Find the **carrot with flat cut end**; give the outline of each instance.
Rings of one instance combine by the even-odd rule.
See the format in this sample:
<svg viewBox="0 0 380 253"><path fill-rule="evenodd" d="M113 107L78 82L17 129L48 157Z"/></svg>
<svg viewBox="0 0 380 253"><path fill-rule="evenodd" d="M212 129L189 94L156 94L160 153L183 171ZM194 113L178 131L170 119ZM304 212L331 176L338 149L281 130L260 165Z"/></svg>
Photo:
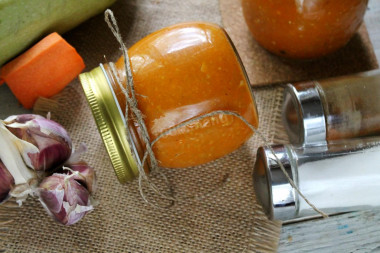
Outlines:
<svg viewBox="0 0 380 253"><path fill-rule="evenodd" d="M27 51L5 65L0 70L0 84L5 81L13 93L22 105L28 109L32 108L35 102L38 97L50 97L58 93L75 78L81 73L85 66L82 58L73 47L69 44L57 33L51 33Z"/></svg>

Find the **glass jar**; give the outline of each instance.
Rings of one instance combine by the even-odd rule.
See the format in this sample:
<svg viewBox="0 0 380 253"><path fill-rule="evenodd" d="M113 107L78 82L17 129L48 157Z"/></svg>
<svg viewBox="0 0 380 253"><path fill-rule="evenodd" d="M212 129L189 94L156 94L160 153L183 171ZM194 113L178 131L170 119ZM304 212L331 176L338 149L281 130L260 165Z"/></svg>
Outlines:
<svg viewBox="0 0 380 253"><path fill-rule="evenodd" d="M233 44L224 30L219 26L207 23L194 22L174 25L152 33L128 49L138 106L143 115L151 141L163 132L191 119L218 110L228 110L239 114L256 127L258 126L258 114L248 78ZM143 154L145 145L141 140L141 132L135 121L123 122L123 115L126 104L125 96L116 82L109 65L105 64L89 72L80 75L81 82L119 180L125 182L138 174L136 164ZM216 114L182 127L161 139L152 147L161 167L180 168L199 165L221 157L235 150L252 135L251 130L239 119L231 115ZM117 76L126 81L123 56L116 62ZM132 148L127 141L128 134L132 140Z"/></svg>
<svg viewBox="0 0 380 253"><path fill-rule="evenodd" d="M290 220L297 218L319 215L292 187L276 161L273 151L283 164L286 171L300 191L314 206L328 214L368 209L380 206L380 188L378 183L380 179L380 171L377 166L380 162L380 137L368 138L333 141L329 143L317 143L305 145L295 145L289 144L271 146L272 150L267 147L258 148L253 177L256 196L268 217L273 219Z"/></svg>
<svg viewBox="0 0 380 253"><path fill-rule="evenodd" d="M328 141L332 140L379 134L380 130L380 70L374 70L366 72L345 76L315 81L292 84L288 84L284 90L283 119L285 127L292 143L309 143L326 140Z"/></svg>
<svg viewBox="0 0 380 253"><path fill-rule="evenodd" d="M362 22L365 11L367 6L368 0L242 0L243 13L247 24L253 36L259 44L272 53L289 58L308 59L321 57L330 53L344 46L350 39L359 27Z"/></svg>

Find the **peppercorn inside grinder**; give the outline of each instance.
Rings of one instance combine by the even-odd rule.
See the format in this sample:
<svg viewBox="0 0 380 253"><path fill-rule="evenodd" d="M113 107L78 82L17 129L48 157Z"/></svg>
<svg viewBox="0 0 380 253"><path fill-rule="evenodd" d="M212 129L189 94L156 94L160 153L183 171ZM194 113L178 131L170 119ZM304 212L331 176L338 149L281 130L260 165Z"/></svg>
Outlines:
<svg viewBox="0 0 380 253"><path fill-rule="evenodd" d="M218 25L199 22L191 22L174 25L155 32L144 38L128 49L134 83L135 96L138 108L141 112L151 142L164 132L177 128L158 140L152 148L160 166L170 168L181 168L195 166L217 159L235 150L253 134L249 127L240 119L232 115L216 113L218 111L231 111L241 116L254 127L258 127L258 117L255 102L248 78L237 52L226 32ZM139 164L146 149L141 124L133 117L124 118L127 102L122 86L126 87L126 75L123 56L115 64L111 63L105 64L89 72L80 75L80 80L102 138L119 181L124 183L139 175ZM216 114L200 119L196 119L212 112ZM190 120L195 120L188 124L177 126ZM117 80L122 80L120 86Z"/></svg>
<svg viewBox="0 0 380 253"><path fill-rule="evenodd" d="M380 69L366 72L345 76L316 81L303 82L287 85L284 91L284 100L282 114L284 124L291 143L311 143L328 140L327 141L373 135L380 133Z"/></svg>

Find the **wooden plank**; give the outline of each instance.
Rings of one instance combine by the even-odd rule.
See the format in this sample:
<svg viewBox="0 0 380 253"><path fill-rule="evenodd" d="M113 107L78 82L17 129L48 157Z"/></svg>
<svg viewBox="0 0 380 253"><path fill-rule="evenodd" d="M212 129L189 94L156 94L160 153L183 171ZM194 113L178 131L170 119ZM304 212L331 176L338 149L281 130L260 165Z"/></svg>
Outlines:
<svg viewBox="0 0 380 253"><path fill-rule="evenodd" d="M320 219L285 225L283 226L279 245L279 252L367 252L380 252L380 207L372 210L358 212L348 213L324 219Z"/></svg>

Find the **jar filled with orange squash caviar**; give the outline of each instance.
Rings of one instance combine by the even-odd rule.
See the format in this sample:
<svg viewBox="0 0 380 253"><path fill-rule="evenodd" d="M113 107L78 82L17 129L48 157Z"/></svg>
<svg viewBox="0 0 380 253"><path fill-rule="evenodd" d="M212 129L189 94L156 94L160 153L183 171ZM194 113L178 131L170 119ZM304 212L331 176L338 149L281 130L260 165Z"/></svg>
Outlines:
<svg viewBox="0 0 380 253"><path fill-rule="evenodd" d="M309 59L321 57L333 52L346 44L354 34L362 22L365 11L367 6L368 0L242 0L243 13L247 24L253 36L259 44L271 52L278 55L290 58Z"/></svg>
<svg viewBox="0 0 380 253"><path fill-rule="evenodd" d="M128 50L138 106L143 115L151 142L165 131L196 117L218 110L225 110L237 113L254 126L258 127L258 116L254 99L247 76L237 53L229 37L221 27L208 23L194 22L174 25L155 32L140 40ZM108 63L89 72L80 75L81 82L112 163L120 182L125 182L138 175L137 164L145 150L138 124L132 119L125 123L124 115L126 103L126 99ZM181 168L199 165L221 157L235 150L252 135L252 131L238 118L232 115L217 114L183 126L160 139L152 148L160 167ZM118 77L125 82L126 78L123 56L115 64ZM128 135L132 141L130 145L127 140Z"/></svg>

